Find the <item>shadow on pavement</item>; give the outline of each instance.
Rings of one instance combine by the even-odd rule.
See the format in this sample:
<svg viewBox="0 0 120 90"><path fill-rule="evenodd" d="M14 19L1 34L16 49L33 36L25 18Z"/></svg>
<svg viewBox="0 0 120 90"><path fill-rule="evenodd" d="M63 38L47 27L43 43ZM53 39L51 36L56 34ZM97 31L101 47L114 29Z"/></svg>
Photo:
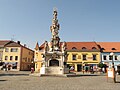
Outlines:
<svg viewBox="0 0 120 90"><path fill-rule="evenodd" d="M0 74L0 76L29 76L29 74Z"/></svg>
<svg viewBox="0 0 120 90"><path fill-rule="evenodd" d="M115 83L120 83L120 81L116 81Z"/></svg>
<svg viewBox="0 0 120 90"><path fill-rule="evenodd" d="M3 81L8 81L6 80L0 80L0 82Z"/></svg>

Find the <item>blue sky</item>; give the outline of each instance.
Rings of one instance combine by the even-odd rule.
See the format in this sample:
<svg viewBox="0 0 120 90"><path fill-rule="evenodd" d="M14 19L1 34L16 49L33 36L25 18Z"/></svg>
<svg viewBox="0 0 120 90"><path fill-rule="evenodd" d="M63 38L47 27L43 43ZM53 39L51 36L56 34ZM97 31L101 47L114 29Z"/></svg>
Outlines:
<svg viewBox="0 0 120 90"><path fill-rule="evenodd" d="M50 27L52 23L53 12L53 8L57 6L58 12L58 18L60 26L59 35L61 39L61 41L89 41L95 41L99 42L104 41L104 42L109 41L116 41L120 42L120 0L0 0L0 40L9 40L13 37L15 41L21 41L21 43L26 44L31 48L33 49L34 48L37 41L41 44L45 41L45 40L50 41L51 36Z"/></svg>

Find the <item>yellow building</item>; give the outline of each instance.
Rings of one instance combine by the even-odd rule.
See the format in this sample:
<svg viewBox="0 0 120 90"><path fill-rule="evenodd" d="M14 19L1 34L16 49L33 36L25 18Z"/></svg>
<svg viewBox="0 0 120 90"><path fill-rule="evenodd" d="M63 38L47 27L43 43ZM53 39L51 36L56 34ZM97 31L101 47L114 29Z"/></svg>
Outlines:
<svg viewBox="0 0 120 90"><path fill-rule="evenodd" d="M37 42L35 49L34 53L35 51L34 55L34 59L35 67L35 72L39 72L42 65L42 56L44 45L41 45L40 48L38 43Z"/></svg>
<svg viewBox="0 0 120 90"><path fill-rule="evenodd" d="M4 65L10 69L13 70L19 70L17 71L22 70L30 70L31 69L31 65L34 63L32 63L34 58L34 51L28 48L24 45L24 46L20 44L20 41L17 42L11 41L6 45L5 46L3 52L3 58L2 62L4 62Z"/></svg>
<svg viewBox="0 0 120 90"><path fill-rule="evenodd" d="M3 54L4 46L10 42L10 40L0 40L0 62L2 65L2 60Z"/></svg>
<svg viewBox="0 0 120 90"><path fill-rule="evenodd" d="M99 65L100 61L100 47L95 43L97 42L67 42L67 51L66 51L68 56L67 59L67 63L69 67L73 66L76 72L77 71L82 71L83 67L85 68L86 67L90 68L92 65L92 67L96 67L98 63ZM34 59L35 65L35 71L38 72L39 72L42 64L42 55L44 47L44 44L43 44L39 47L38 43L37 42L35 49Z"/></svg>
<svg viewBox="0 0 120 90"><path fill-rule="evenodd" d="M80 71L85 70L86 67L89 72L90 68L95 68L98 66L96 65L100 63L100 49L98 45L97 46L96 42L67 42L67 52L68 56L67 63L69 66L70 68L71 66L74 67L75 72L76 71Z"/></svg>

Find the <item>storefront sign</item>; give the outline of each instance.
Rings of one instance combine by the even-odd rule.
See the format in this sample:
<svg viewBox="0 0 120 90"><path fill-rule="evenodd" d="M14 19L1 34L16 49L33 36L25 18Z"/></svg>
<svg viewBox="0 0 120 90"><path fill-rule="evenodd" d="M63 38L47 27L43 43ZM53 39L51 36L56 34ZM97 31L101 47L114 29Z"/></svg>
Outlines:
<svg viewBox="0 0 120 90"><path fill-rule="evenodd" d="M108 70L107 74L108 73L107 75L109 76L107 77L114 78L114 69L112 68L108 68L107 72Z"/></svg>

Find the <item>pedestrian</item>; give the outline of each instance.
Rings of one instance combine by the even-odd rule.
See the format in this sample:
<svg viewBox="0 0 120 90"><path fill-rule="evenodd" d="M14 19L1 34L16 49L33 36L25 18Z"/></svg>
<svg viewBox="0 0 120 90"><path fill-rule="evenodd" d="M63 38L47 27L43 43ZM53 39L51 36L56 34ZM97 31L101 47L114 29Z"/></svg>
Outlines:
<svg viewBox="0 0 120 90"><path fill-rule="evenodd" d="M35 68L31 67L31 73L34 73L34 69Z"/></svg>

